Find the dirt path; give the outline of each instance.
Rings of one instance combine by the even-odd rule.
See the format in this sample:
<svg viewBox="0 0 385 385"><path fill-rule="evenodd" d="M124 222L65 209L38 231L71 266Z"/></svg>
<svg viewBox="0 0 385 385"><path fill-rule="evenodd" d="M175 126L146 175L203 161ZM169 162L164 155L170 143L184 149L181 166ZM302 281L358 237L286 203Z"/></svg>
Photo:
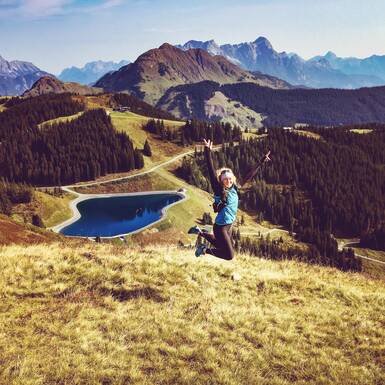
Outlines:
<svg viewBox="0 0 385 385"><path fill-rule="evenodd" d="M378 260L374 258L368 257L361 254L358 254L354 249L354 245L358 245L360 241L358 238L351 238L353 239L341 240L336 239L338 243L338 250L341 251L345 248L352 248L355 252L355 256L356 256L363 259L370 260L370 261L385 265L385 261Z"/></svg>

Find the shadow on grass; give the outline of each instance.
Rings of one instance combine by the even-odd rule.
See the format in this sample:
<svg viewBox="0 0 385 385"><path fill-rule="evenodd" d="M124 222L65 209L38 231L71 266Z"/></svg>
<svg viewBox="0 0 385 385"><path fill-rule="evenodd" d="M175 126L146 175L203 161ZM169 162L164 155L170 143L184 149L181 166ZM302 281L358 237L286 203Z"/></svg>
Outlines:
<svg viewBox="0 0 385 385"><path fill-rule="evenodd" d="M110 289L103 287L96 291L90 290L86 290L79 292L73 292L71 288L68 288L59 293L54 294L53 297L57 299L69 298L73 299L74 297L79 298L92 296L93 297L98 295L103 296L112 296L114 300L121 302L125 302L129 300L133 300L137 299L142 298L153 301L158 303L162 303L168 300L162 296L159 291L155 289L150 287L146 287L131 289ZM32 292L30 293L25 293L15 294L15 297L19 299L36 298L46 298L51 296L45 293L39 292Z"/></svg>
<svg viewBox="0 0 385 385"><path fill-rule="evenodd" d="M98 292L104 296L110 295L116 300L120 302L124 302L135 299L144 298L148 300L151 300L155 302L162 303L168 301L160 293L159 291L153 288L149 287L144 287L142 288L137 288L128 290L126 289L111 289L103 288Z"/></svg>

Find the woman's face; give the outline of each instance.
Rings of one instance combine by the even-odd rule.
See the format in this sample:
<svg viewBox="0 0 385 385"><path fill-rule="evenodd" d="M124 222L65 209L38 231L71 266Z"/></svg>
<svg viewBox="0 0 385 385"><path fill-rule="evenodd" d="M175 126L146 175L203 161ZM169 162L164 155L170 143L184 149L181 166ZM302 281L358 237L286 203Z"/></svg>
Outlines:
<svg viewBox="0 0 385 385"><path fill-rule="evenodd" d="M233 184L233 180L232 176L227 176L222 179L222 181L223 185L227 188L230 188Z"/></svg>

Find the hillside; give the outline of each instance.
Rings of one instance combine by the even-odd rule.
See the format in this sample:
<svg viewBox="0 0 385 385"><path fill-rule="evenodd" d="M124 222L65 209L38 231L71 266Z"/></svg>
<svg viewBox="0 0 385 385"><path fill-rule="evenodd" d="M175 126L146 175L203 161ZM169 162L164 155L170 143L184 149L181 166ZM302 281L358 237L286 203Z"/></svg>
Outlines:
<svg viewBox="0 0 385 385"><path fill-rule="evenodd" d="M234 262L223 262L207 257L196 259L191 250L168 246L125 247L67 240L65 244L60 243L25 246L12 245L0 247L1 336L11 336L0 350L0 383L37 384L78 383L97 384L192 384L323 384L378 385L384 382L384 283L367 279L359 274L343 273L334 269L311 266L293 261L271 261L239 254ZM241 275L241 280L231 280L234 271Z"/></svg>
<svg viewBox="0 0 385 385"><path fill-rule="evenodd" d="M323 89L274 89L267 87L262 87L252 83L220 84L209 81L194 84L182 85L170 88L158 102L157 107L170 112L179 118L190 119L194 117L213 120L227 118L229 114L226 107L230 104L234 107L228 111L239 121L249 119L249 127L253 124L259 124L262 117L264 126L287 125L293 125L299 123L322 125L355 124L377 122L385 122L385 87L362 88L355 90ZM218 93L225 102L218 103L217 114L211 114L210 106ZM261 118L259 119L252 114L259 114Z"/></svg>
<svg viewBox="0 0 385 385"><path fill-rule="evenodd" d="M101 93L102 89L93 87L85 86L78 83L72 82L63 82L53 77L49 76L44 76L39 79L33 84L31 88L23 93L22 97L32 97L50 93L55 93L55 94L68 92L80 95L95 94Z"/></svg>
<svg viewBox="0 0 385 385"><path fill-rule="evenodd" d="M150 50L139 56L135 62L122 67L117 71L107 74L95 83L95 87L102 87L106 91L128 91L149 103L155 104L168 88L181 84L187 84L207 80L215 81L220 83L251 82L261 85L279 88L291 88L289 84L279 79L263 75L254 75L240 68L221 56L213 56L201 49L182 50L165 43L158 48Z"/></svg>

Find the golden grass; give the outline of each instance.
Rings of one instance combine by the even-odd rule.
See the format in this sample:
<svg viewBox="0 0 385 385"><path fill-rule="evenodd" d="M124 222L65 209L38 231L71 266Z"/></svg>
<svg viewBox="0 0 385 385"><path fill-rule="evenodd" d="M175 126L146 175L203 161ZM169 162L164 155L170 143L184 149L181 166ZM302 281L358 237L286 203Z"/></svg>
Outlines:
<svg viewBox="0 0 385 385"><path fill-rule="evenodd" d="M350 129L350 133L351 132L359 134L367 134L372 132L374 130L370 129Z"/></svg>
<svg viewBox="0 0 385 385"><path fill-rule="evenodd" d="M83 111L82 111L75 114L67 116L60 117L49 120L46 121L39 124L38 125L39 128L42 128L52 124L63 122L69 122L78 118L85 112Z"/></svg>
<svg viewBox="0 0 385 385"><path fill-rule="evenodd" d="M292 261L270 261L238 254L235 261L227 262L205 256L197 260L192 254L192 250L166 246L129 247L69 242L24 247L16 245L0 247L0 333L3 342L0 348L0 384L11 384L269 384L378 385L385 382L385 338L384 317L385 295L384 284L379 281L366 279L359 274L344 273L331 268L316 267ZM240 281L230 280L234 270L242 276Z"/></svg>
<svg viewBox="0 0 385 385"><path fill-rule="evenodd" d="M295 130L291 131L300 135L306 136L317 140L321 139L321 136L318 134L310 131L295 129Z"/></svg>
<svg viewBox="0 0 385 385"><path fill-rule="evenodd" d="M261 139L268 136L266 135L268 134L259 134L254 131L255 132L251 131L253 132L242 132L242 138L245 139Z"/></svg>
<svg viewBox="0 0 385 385"><path fill-rule="evenodd" d="M136 147L142 149L147 138L152 149L157 151L153 151L152 161L163 160L172 155L182 152L182 148L174 144L157 140L141 127L153 118L140 115L130 112L116 112L109 110L113 125L117 131L124 132L128 135L133 142L135 148ZM172 129L177 129L186 123L181 121L164 120L165 127Z"/></svg>
<svg viewBox="0 0 385 385"><path fill-rule="evenodd" d="M0 104L0 113L6 110L7 108L2 104ZM11 97L5 96L0 96L0 100L6 100L10 98Z"/></svg>

